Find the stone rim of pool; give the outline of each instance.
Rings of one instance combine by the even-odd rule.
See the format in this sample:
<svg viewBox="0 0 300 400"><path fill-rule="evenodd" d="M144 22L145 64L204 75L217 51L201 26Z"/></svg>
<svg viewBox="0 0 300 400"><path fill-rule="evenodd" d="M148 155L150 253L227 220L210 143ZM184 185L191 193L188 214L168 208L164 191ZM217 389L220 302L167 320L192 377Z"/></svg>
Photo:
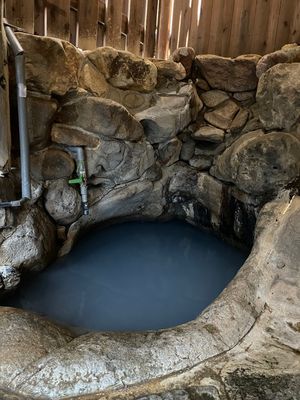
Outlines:
<svg viewBox="0 0 300 400"><path fill-rule="evenodd" d="M250 346L254 360L269 347L273 357L280 348L281 338L275 335L278 330L278 324L290 324L292 328L296 322L292 310L283 306L289 301L289 297L282 297L285 292L292 294L297 283L297 261L299 254L297 243L300 215L300 197L295 197L291 200L281 200L268 203L261 210L257 223L255 241L250 255L238 273L217 299L204 310L195 320L173 328L158 331L137 333L106 333L96 332L77 335L29 312L2 307L0 329L7 333L7 324L12 327L15 334L3 336L7 357L1 384L9 388L29 396L42 396L46 394L52 398L64 398L68 396L72 398L95 399L112 390L111 397L120 398L127 393L126 386L133 385L130 392L134 397L142 394L163 391L165 387L172 387L172 377L176 377L176 388L184 387L195 374L210 377L208 386L218 394L223 391L218 382L204 372L209 368L220 369L220 373L230 376L235 373L237 359L247 353ZM292 363L294 352L285 350L282 361L286 366L286 371L294 372ZM290 335L290 346L296 346L297 338Z"/></svg>

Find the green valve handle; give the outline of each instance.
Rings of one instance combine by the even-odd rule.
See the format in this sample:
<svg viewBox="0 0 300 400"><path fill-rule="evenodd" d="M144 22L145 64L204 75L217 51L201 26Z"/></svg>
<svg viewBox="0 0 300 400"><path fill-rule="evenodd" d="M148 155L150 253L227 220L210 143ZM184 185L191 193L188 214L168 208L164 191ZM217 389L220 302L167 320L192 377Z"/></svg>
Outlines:
<svg viewBox="0 0 300 400"><path fill-rule="evenodd" d="M74 184L79 184L83 183L83 178L81 177L73 179L72 179L68 181L70 185L71 183L71 185Z"/></svg>

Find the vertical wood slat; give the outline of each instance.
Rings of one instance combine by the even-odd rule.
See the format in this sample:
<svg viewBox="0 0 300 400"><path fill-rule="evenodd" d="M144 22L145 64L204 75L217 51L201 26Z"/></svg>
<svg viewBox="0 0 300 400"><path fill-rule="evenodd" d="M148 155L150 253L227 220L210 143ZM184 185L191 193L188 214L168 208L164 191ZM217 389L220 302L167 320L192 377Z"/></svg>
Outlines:
<svg viewBox="0 0 300 400"><path fill-rule="evenodd" d="M70 0L47 0L47 35L65 40L69 40L70 36Z"/></svg>
<svg viewBox="0 0 300 400"><path fill-rule="evenodd" d="M156 39L155 41L156 22L157 12L158 0L148 0L147 8L146 12L147 12L146 24L145 45L145 51L144 53L145 57L154 57L155 51L155 45Z"/></svg>
<svg viewBox="0 0 300 400"><path fill-rule="evenodd" d="M130 9L130 13L128 29L127 46L127 50L136 54L140 54L141 30L141 26L143 25L145 8L145 0L131 0Z"/></svg>
<svg viewBox="0 0 300 400"><path fill-rule="evenodd" d="M268 27L268 22L271 6L272 8L272 0L266 0L264 1L256 0L256 7L254 19L255 23L251 25L252 32L250 44L250 53L265 54L266 46L267 45L266 38Z"/></svg>
<svg viewBox="0 0 300 400"><path fill-rule="evenodd" d="M105 0L98 0L98 15L97 34L97 47L102 46L104 45L105 29L106 8Z"/></svg>
<svg viewBox="0 0 300 400"><path fill-rule="evenodd" d="M293 20L291 24L290 34L289 41L291 43L300 43L300 1L298 1L296 7L294 11L294 15Z"/></svg>
<svg viewBox="0 0 300 400"><path fill-rule="evenodd" d="M108 0L106 14L106 45L111 46L117 49L121 49L121 37L122 15L122 0Z"/></svg>
<svg viewBox="0 0 300 400"><path fill-rule="evenodd" d="M163 59L167 58L169 49L169 42L170 26L171 8L171 4L172 4L171 0L161 0L160 5L160 11L158 31L158 58L162 58Z"/></svg>
<svg viewBox="0 0 300 400"><path fill-rule="evenodd" d="M294 0L284 1L282 0L280 10L276 32L275 41L275 50L279 49L285 44L289 43L290 33L292 28L294 13L298 3L299 5L299 0Z"/></svg>
<svg viewBox="0 0 300 400"><path fill-rule="evenodd" d="M229 53L234 57L240 54L250 52L250 46L252 28L251 23L253 23L255 15L256 2L252 0L241 0L235 3L233 18L233 22L231 31L230 42L230 46Z"/></svg>
<svg viewBox="0 0 300 400"><path fill-rule="evenodd" d="M170 40L170 49L171 53L178 47L180 31L181 19L182 11L184 3L183 4L184 0L175 0L174 2L173 13L172 24L172 28Z"/></svg>
<svg viewBox="0 0 300 400"><path fill-rule="evenodd" d="M93 1L79 0L79 7L78 11L79 15L79 32L78 45L80 48L88 50L96 48L97 29L98 23L98 1Z"/></svg>
<svg viewBox="0 0 300 400"><path fill-rule="evenodd" d="M190 26L191 14L191 9L189 6L189 0L184 0L181 15L180 33L179 38L179 47L185 47L187 42L188 35Z"/></svg>
<svg viewBox="0 0 300 400"><path fill-rule="evenodd" d="M45 0L35 0L34 3L34 34L43 36L44 34L45 36Z"/></svg>
<svg viewBox="0 0 300 400"><path fill-rule="evenodd" d="M2 22L3 18L4 7L3 0L0 0L0 76L2 77L1 81L0 90L0 113L1 117L0 130L0 172L6 171L9 169L11 140L10 133L10 123L9 100L8 92L9 90L8 77L7 54L6 39Z"/></svg>
<svg viewBox="0 0 300 400"><path fill-rule="evenodd" d="M272 0L271 5L269 11L269 16L268 21L266 21L268 28L266 35L266 44L265 49L266 53L269 53L275 50L276 33L279 17L281 5L281 0Z"/></svg>
<svg viewBox="0 0 300 400"><path fill-rule="evenodd" d="M29 33L34 33L34 0L6 0L6 17L8 21L12 24L22 28Z"/></svg>
<svg viewBox="0 0 300 400"><path fill-rule="evenodd" d="M213 1L215 0L202 0L201 3L200 18L198 30L197 41L197 45L195 50L197 54L203 54L207 53L208 49L209 39L209 34L211 25L212 17Z"/></svg>
<svg viewBox="0 0 300 400"><path fill-rule="evenodd" d="M199 0L192 0L191 14L190 29L188 44L188 46L195 48L197 44L197 40L198 22L198 8Z"/></svg>

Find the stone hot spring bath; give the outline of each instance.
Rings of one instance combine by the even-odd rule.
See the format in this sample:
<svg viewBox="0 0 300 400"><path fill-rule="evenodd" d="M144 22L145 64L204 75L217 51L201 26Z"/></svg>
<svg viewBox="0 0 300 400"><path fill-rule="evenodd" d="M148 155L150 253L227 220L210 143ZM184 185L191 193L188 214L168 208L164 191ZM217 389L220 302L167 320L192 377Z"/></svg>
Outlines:
<svg viewBox="0 0 300 400"><path fill-rule="evenodd" d="M230 246L210 233L201 230L181 221L168 222L129 222L102 229L98 228L92 230L80 239L70 254L58 260L40 274L28 276L17 292L1 305L9 305L37 312L64 324L105 331L129 331L167 328L187 322L196 318L204 308L208 306L230 281L246 258L246 254Z"/></svg>

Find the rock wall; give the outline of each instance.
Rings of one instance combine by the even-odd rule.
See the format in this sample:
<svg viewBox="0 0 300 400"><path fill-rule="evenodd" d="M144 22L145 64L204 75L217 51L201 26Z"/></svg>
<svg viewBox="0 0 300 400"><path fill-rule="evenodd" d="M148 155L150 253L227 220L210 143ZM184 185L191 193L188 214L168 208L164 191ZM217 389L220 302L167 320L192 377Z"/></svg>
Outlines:
<svg viewBox="0 0 300 400"><path fill-rule="evenodd" d="M82 229L94 224L113 219L138 218L167 218L178 217L203 227L214 230L227 239L241 246L251 248L257 215L264 204L286 189L296 192L299 188L300 156L300 89L299 82L300 64L298 60L299 46L285 46L281 51L281 59L276 53L267 56L245 55L232 59L211 55L195 55L192 48L177 49L170 60L144 59L127 52L105 47L83 52L63 40L18 33L17 37L25 50L33 198L21 211L1 210L0 264L17 271L42 268L55 255L59 246L59 255L66 254ZM69 185L67 181L76 174L76 166L69 146L82 146L85 152L88 177L90 213L88 217L82 215L78 188ZM15 248L21 237L25 245ZM4 192L0 199L7 199ZM276 65L276 60L285 62Z"/></svg>

